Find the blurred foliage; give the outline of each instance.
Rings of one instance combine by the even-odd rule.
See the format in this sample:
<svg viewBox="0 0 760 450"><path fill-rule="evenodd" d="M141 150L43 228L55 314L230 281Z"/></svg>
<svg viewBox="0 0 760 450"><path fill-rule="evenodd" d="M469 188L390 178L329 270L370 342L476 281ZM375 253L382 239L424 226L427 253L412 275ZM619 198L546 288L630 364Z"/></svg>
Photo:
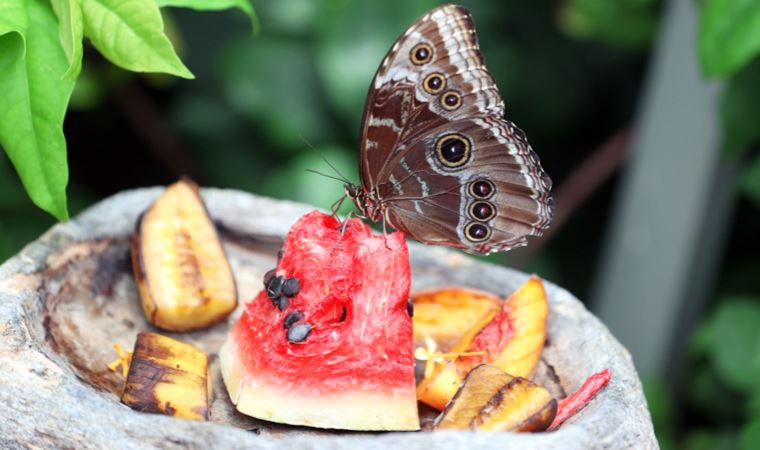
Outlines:
<svg viewBox="0 0 760 450"><path fill-rule="evenodd" d="M760 3L752 0L716 0L700 2L701 11L698 41L699 54L703 72L708 75L730 76L734 74L752 60L760 51Z"/></svg>
<svg viewBox="0 0 760 450"><path fill-rule="evenodd" d="M760 416L757 401L760 396L760 386L757 382L760 374L760 297L748 296L729 296L718 300L713 311L703 321L693 334L681 398L690 423L683 432L683 448L698 448L755 449L760 442L754 422ZM677 418L673 417L671 422L658 424L663 432L673 433Z"/></svg>
<svg viewBox="0 0 760 450"><path fill-rule="evenodd" d="M694 2L701 11L697 47L703 72L708 76L723 77L725 84L720 106L722 146L728 164L733 164L742 174L736 178L736 193L740 195L738 211L746 217L736 223L729 247L737 248L720 275L721 283L712 310L692 333L688 359L682 369L685 377L682 384L663 380L647 380L645 388L657 434L663 448L705 449L760 449L760 298L760 279L757 275L760 268L752 251L746 249L746 243L755 241L757 209L760 204L760 158L757 151L760 140L760 55L760 2L740 0ZM644 48L653 36L657 22L658 2L643 0L618 1L590 0L566 0L560 9L559 23L568 35L623 49ZM626 23L614 20L617 16L629 18Z"/></svg>
<svg viewBox="0 0 760 450"><path fill-rule="evenodd" d="M756 450L760 441L760 417L757 417L743 427L740 433L738 447L741 450Z"/></svg>
<svg viewBox="0 0 760 450"><path fill-rule="evenodd" d="M12 166L6 156L0 152L0 264L17 252L25 245L35 239L56 222L54 218L30 203L27 195L14 173ZM80 212L88 205L98 200L75 186L69 192L69 208L73 215Z"/></svg>
<svg viewBox="0 0 760 450"><path fill-rule="evenodd" d="M749 395L756 389L760 389L758 382L760 378L760 298L752 297L731 297L721 299L716 310L710 319L714 328L710 354L710 360L721 380L734 389Z"/></svg>
<svg viewBox="0 0 760 450"><path fill-rule="evenodd" d="M732 450L736 448L736 437L735 433L729 432L716 432L712 430L704 429L695 429L689 431L684 438L682 448L689 450Z"/></svg>
<svg viewBox="0 0 760 450"><path fill-rule="evenodd" d="M565 0L559 11L559 24L563 31L576 38L593 40L623 49L632 50L646 50L654 39L658 25L660 0Z"/></svg>
<svg viewBox="0 0 760 450"><path fill-rule="evenodd" d="M740 180L740 188L754 203L758 207L760 207L760 158L755 157L745 170Z"/></svg>
<svg viewBox="0 0 760 450"><path fill-rule="evenodd" d="M672 425L675 421L676 417L674 398L670 389L663 380L653 378L643 380L643 386L645 395L647 399L652 421L654 425L657 439L662 450L670 450L674 449L675 430Z"/></svg>
<svg viewBox="0 0 760 450"><path fill-rule="evenodd" d="M0 205L0 261L3 261L14 253L28 242L34 239L46 228L52 224L52 218L48 220L42 212L35 214L36 209L30 205L21 185L14 176L10 162L4 154L0 154Z"/></svg>
<svg viewBox="0 0 760 450"><path fill-rule="evenodd" d="M750 260L736 258L725 265L712 311L704 318L692 334L689 357L683 369L686 377L680 400L685 406L684 448L721 448L747 450L760 447L760 306L760 280L757 276L758 265L755 253ZM760 158L757 151L760 140L760 123L756 120L760 113L760 3L740 0L700 1L699 56L705 75L723 77L726 83L720 106L723 151L728 162L740 170L736 191L740 196L737 225L752 224L760 203ZM745 232L734 232L731 240L742 247L753 240L746 235L755 232L750 229Z"/></svg>
<svg viewBox="0 0 760 450"><path fill-rule="evenodd" d="M728 158L738 158L751 149L753 145L760 142L760 122L756 119L760 109L760 57L749 64L728 80L721 99L720 111L723 149Z"/></svg>

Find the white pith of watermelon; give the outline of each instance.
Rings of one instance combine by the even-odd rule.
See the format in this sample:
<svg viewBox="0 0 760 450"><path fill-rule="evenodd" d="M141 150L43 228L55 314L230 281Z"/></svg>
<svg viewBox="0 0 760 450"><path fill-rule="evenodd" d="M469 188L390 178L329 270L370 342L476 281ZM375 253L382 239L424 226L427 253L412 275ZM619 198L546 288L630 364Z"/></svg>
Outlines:
<svg viewBox="0 0 760 450"><path fill-rule="evenodd" d="M222 375L231 398L240 412L260 419L296 425L357 430L419 430L412 344L412 321L407 309L410 280L408 250L402 234L374 235L368 226L356 219L352 220L341 236L340 223L334 218L317 211L302 217L291 229L284 244L284 254L277 267L277 274L287 278L296 277L302 286L283 311L279 310L262 290L246 307L220 352ZM293 343L288 341L283 323L286 316L293 311L301 311L303 318L298 323L310 323L313 327L305 342Z"/></svg>

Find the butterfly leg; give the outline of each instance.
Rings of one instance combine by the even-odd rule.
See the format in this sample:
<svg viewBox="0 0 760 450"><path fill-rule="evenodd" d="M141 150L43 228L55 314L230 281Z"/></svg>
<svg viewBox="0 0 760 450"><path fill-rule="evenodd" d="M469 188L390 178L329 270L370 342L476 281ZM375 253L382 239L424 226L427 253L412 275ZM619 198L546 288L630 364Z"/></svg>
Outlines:
<svg viewBox="0 0 760 450"><path fill-rule="evenodd" d="M349 211L346 218L341 224L340 228L340 232L341 238L343 235L348 225L350 219L355 215L354 211Z"/></svg>
<svg viewBox="0 0 760 450"><path fill-rule="evenodd" d="M341 242L346 229L351 218L356 215L353 211L349 211L346 218L341 221L337 215L337 213L332 214L341 222L338 228L340 231L340 239L336 242L334 246L331 250L331 253L335 251Z"/></svg>
<svg viewBox="0 0 760 450"><path fill-rule="evenodd" d="M333 203L331 207L331 212L333 217L338 218L338 212L340 209L343 203L347 197L348 196L344 195L343 196Z"/></svg>
<svg viewBox="0 0 760 450"><path fill-rule="evenodd" d="M387 218L388 212L387 208L383 211L382 220L382 224L384 241L385 245L388 250L391 250L391 248L388 244L387 235L388 235L387 228L388 216Z"/></svg>

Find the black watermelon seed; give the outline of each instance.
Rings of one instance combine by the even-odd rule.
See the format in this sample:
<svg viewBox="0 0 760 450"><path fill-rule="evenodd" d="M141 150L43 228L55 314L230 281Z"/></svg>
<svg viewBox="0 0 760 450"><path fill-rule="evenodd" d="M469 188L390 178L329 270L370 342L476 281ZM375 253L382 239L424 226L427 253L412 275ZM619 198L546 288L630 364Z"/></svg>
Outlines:
<svg viewBox="0 0 760 450"><path fill-rule="evenodd" d="M283 323L284 328L287 329L294 325L296 322L300 321L303 317L303 315L301 311L293 311L286 316Z"/></svg>
<svg viewBox="0 0 760 450"><path fill-rule="evenodd" d="M265 273L263 280L264 285L267 286L271 280L275 277L276 272L276 268L272 269Z"/></svg>
<svg viewBox="0 0 760 450"><path fill-rule="evenodd" d="M340 318L339 318L338 322L342 322L346 320L347 314L347 310L345 306L342 306L342 310Z"/></svg>
<svg viewBox="0 0 760 450"><path fill-rule="evenodd" d="M300 281L296 278L289 278L285 280L281 290L282 290L282 294L291 297L295 296L299 292L301 288Z"/></svg>
<svg viewBox="0 0 760 450"><path fill-rule="evenodd" d="M414 306L411 298L410 297L407 301L407 311L409 316L412 317L413 317L414 313Z"/></svg>
<svg viewBox="0 0 760 450"><path fill-rule="evenodd" d="M277 259L278 263L281 261L284 255L284 248L282 248L278 251L277 255Z"/></svg>
<svg viewBox="0 0 760 450"><path fill-rule="evenodd" d="M276 276L269 280L266 286L266 294L270 299L275 300L280 297L282 287L284 280L282 276Z"/></svg>
<svg viewBox="0 0 760 450"><path fill-rule="evenodd" d="M289 328L286 333L286 337L288 341L294 343L303 342L308 336L312 330L312 326L308 323L299 323Z"/></svg>
<svg viewBox="0 0 760 450"><path fill-rule="evenodd" d="M289 297L284 296L280 296L277 300L273 300L273 301L280 311L284 311L287 307L289 303Z"/></svg>

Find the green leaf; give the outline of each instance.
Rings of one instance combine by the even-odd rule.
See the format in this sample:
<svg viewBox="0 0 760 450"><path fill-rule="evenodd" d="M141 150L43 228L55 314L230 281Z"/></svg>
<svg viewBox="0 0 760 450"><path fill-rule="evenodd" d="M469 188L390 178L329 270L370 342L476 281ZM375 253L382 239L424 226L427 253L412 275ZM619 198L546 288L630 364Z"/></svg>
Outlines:
<svg viewBox="0 0 760 450"><path fill-rule="evenodd" d="M717 373L726 384L745 393L750 393L756 388L757 380L760 380L760 325L760 299L751 297L734 297L721 300L715 315L715 337L711 353L711 359Z"/></svg>
<svg viewBox="0 0 760 450"><path fill-rule="evenodd" d="M756 450L760 441L760 416L744 426L740 431L738 447L739 450Z"/></svg>
<svg viewBox="0 0 760 450"><path fill-rule="evenodd" d="M28 26L28 19L24 1L14 0L0 2L0 37L8 33L13 32L22 33Z"/></svg>
<svg viewBox="0 0 760 450"><path fill-rule="evenodd" d="M737 74L731 78L722 94L720 108L720 115L722 134L722 144L724 153L732 159L740 156L747 151L754 145L760 142L760 123L757 119L760 114L760 58L756 58L752 63L744 68Z"/></svg>
<svg viewBox="0 0 760 450"><path fill-rule="evenodd" d="M59 32L61 43L68 59L69 66L63 77L72 80L76 79L81 69L83 50L82 42L83 38L83 23L81 9L79 4L79 0L50 0L59 21Z"/></svg>
<svg viewBox="0 0 760 450"><path fill-rule="evenodd" d="M754 203L758 207L760 207L760 157L755 157L748 167L746 168L741 176L739 185L742 192L748 196Z"/></svg>
<svg viewBox="0 0 760 450"><path fill-rule="evenodd" d="M200 11L215 11L233 8L237 8L244 12L249 17L254 34L259 33L259 21L249 1L247 0L156 0L158 7L179 7L188 8Z"/></svg>
<svg viewBox="0 0 760 450"><path fill-rule="evenodd" d="M0 10L0 90L3 94L2 110L0 110L0 144L6 151L31 199L41 208L61 220L67 220L66 191L68 172L66 160L66 144L62 130L62 126L67 104L74 86L74 81L61 79L69 64L56 32L58 25L54 13L46 0L6 0Z"/></svg>
<svg viewBox="0 0 760 450"><path fill-rule="evenodd" d="M702 70L708 76L727 76L735 73L751 60L760 50L760 3L755 0L711 0L702 2L702 9L700 19L698 37L698 47Z"/></svg>
<svg viewBox="0 0 760 450"><path fill-rule="evenodd" d="M163 30L163 22L159 9L154 0L80 0L84 22L84 34L105 57L116 65L132 71L143 72L162 72L190 79L194 78L192 74L184 65L176 54L172 45Z"/></svg>

